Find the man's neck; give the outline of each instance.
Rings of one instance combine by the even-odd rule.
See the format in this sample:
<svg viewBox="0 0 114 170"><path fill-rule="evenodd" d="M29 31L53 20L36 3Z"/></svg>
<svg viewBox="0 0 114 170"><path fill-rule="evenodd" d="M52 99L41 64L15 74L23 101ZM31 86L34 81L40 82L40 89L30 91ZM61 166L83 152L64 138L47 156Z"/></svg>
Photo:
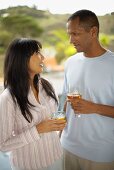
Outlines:
<svg viewBox="0 0 114 170"><path fill-rule="evenodd" d="M89 48L87 52L83 52L85 57L89 57L87 58L91 57L90 58L98 57L104 54L107 50L104 48L98 43L97 44L93 44L91 48L90 49Z"/></svg>

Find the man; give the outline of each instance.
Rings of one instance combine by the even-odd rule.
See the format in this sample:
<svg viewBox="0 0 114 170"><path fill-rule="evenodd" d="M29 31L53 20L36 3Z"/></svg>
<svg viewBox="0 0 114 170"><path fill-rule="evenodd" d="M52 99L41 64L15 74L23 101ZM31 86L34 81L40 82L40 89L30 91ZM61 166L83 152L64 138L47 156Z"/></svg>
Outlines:
<svg viewBox="0 0 114 170"><path fill-rule="evenodd" d="M81 98L75 97L68 100L66 109L67 121L68 123L61 136L61 143L64 149L64 169L67 170L114 170L114 53L104 48L100 45L99 38L99 22L97 16L92 11L86 10L79 10L70 16L67 23L67 31L70 38L70 43L72 43L77 50L77 54L69 58L66 63L65 68L64 93L68 92L70 86L70 92L77 91L81 94Z"/></svg>

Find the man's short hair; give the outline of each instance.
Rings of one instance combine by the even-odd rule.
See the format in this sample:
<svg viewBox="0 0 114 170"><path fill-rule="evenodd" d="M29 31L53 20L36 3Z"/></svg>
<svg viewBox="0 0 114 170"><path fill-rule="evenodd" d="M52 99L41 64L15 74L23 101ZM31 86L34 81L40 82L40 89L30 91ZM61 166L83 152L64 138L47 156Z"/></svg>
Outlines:
<svg viewBox="0 0 114 170"><path fill-rule="evenodd" d="M78 18L79 18L79 22L82 27L84 27L84 29L88 31L89 30L94 26L96 26L98 29L98 34L99 32L99 22L97 17L95 13L89 10L83 9L84 10L79 10L72 14L68 19L68 21L77 19Z"/></svg>

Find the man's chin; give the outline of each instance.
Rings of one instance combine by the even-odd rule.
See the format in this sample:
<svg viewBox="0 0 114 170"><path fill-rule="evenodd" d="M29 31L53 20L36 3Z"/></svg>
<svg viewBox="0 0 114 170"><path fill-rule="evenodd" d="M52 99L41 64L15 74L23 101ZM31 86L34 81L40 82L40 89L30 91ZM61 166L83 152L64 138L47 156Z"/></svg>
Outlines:
<svg viewBox="0 0 114 170"><path fill-rule="evenodd" d="M76 52L83 52L81 49L75 48L76 50Z"/></svg>

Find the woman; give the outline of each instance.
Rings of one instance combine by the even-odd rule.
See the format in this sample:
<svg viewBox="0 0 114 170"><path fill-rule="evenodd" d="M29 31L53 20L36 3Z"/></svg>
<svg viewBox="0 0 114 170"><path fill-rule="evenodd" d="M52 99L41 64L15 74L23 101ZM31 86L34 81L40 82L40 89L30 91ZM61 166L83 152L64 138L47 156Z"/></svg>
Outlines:
<svg viewBox="0 0 114 170"><path fill-rule="evenodd" d="M40 74L43 70L43 66L44 56L39 52L42 47L41 43L35 40L22 38L20 39L16 39L10 44L5 57L4 68L4 86L5 90L3 92L0 96L0 150L4 152L11 151L10 157L11 165L13 170L50 170L55 169L61 158L62 152L58 136L56 132L62 130L65 126L65 120L54 120L50 119L52 113L56 111L57 107L57 99L53 88L50 83L46 80L40 77ZM61 169L57 166L57 170Z"/></svg>

